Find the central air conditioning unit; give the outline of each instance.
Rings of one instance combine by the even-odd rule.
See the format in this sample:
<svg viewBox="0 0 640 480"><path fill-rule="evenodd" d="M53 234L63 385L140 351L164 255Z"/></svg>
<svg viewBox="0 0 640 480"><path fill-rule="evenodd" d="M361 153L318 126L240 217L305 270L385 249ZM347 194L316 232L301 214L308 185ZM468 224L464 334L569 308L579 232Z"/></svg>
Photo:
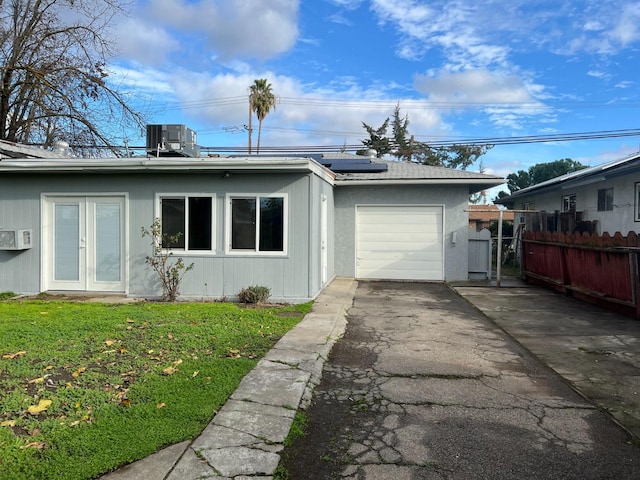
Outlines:
<svg viewBox="0 0 640 480"><path fill-rule="evenodd" d="M177 156L190 157L197 157L201 154L197 143L197 137L196 132L183 125L177 124L155 124L153 125L147 125L146 150L147 154L159 157L173 157Z"/></svg>
<svg viewBox="0 0 640 480"><path fill-rule="evenodd" d="M32 248L32 229L0 229L0 250L24 250Z"/></svg>

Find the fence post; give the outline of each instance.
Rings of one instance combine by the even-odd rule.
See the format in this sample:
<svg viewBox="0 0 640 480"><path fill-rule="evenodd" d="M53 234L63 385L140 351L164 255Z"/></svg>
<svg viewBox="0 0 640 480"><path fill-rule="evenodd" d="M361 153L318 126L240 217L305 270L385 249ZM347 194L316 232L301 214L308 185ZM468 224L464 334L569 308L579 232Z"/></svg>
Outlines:
<svg viewBox="0 0 640 480"><path fill-rule="evenodd" d="M497 256L496 283L497 287L501 287L501 274L502 252L502 236L503 210L499 209L498 230L498 235Z"/></svg>

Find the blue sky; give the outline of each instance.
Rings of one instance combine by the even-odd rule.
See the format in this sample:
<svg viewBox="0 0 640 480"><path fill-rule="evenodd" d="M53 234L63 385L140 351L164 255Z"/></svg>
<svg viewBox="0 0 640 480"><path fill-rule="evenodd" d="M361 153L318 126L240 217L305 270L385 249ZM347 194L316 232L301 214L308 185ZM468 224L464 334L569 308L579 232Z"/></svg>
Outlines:
<svg viewBox="0 0 640 480"><path fill-rule="evenodd" d="M112 82L133 93L136 105L148 113L150 123L182 123L197 131L200 146L247 146L248 88L256 78L267 78L280 102L263 124L262 146L357 145L367 136L360 122L378 127L399 102L402 113L409 115L409 130L419 141L458 140L473 138L528 136L640 128L640 2L627 0L566 1L526 0L450 0L446 1L388 0L137 0L129 16L114 25L119 53L112 65ZM482 158L487 172L503 176L536 163L571 158L593 166L640 150L640 136L611 139L496 146ZM128 138L132 144L142 144L142 139Z"/></svg>

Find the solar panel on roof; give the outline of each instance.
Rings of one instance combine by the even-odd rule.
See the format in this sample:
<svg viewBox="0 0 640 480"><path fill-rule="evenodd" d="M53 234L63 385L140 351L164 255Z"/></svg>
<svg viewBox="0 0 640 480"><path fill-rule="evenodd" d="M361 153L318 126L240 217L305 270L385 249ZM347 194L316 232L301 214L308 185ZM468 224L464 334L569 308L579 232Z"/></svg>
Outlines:
<svg viewBox="0 0 640 480"><path fill-rule="evenodd" d="M335 159L324 157L319 160L320 163L331 170L335 173L376 173L385 172L388 170L388 166L383 163L373 163L369 157L363 157L358 158L358 157L348 159L342 158L333 158Z"/></svg>

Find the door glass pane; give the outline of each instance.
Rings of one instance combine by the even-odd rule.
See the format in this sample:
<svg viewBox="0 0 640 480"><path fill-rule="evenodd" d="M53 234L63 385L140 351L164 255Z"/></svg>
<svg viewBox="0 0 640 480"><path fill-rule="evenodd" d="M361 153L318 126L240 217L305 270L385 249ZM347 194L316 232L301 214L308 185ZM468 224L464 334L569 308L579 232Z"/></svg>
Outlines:
<svg viewBox="0 0 640 480"><path fill-rule="evenodd" d="M256 246L256 199L249 199L237 198L232 200L232 207L231 220L232 224L231 231L231 244L232 249L238 249L255 250Z"/></svg>
<svg viewBox="0 0 640 480"><path fill-rule="evenodd" d="M79 281L79 273L80 267L79 262L80 240L79 235L80 209L80 205L70 205L56 204L54 216L54 279L57 281Z"/></svg>
<svg viewBox="0 0 640 480"><path fill-rule="evenodd" d="M184 198L163 198L161 201L162 216L161 220L162 226L162 248L185 248L185 202ZM169 237L173 237L173 241L169 241Z"/></svg>
<svg viewBox="0 0 640 480"><path fill-rule="evenodd" d="M95 280L107 282L121 282L121 213L119 204L96 204L95 209L96 246L95 259Z"/></svg>
<svg viewBox="0 0 640 480"><path fill-rule="evenodd" d="M189 244L188 246L189 250L211 250L212 246L212 197L189 197Z"/></svg>
<svg viewBox="0 0 640 480"><path fill-rule="evenodd" d="M283 222L284 202L284 198L266 198L262 197L260 201L260 251L283 251Z"/></svg>

